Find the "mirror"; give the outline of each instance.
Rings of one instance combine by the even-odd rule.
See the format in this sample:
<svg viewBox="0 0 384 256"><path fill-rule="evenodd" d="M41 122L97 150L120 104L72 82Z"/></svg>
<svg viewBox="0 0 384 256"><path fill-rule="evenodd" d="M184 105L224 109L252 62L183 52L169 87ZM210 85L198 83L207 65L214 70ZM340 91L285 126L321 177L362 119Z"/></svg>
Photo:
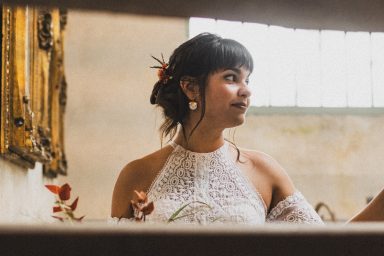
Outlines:
<svg viewBox="0 0 384 256"><path fill-rule="evenodd" d="M39 136L39 124L48 127L52 123L56 128L56 138L51 127L51 145L59 145L55 156L49 155L55 149L44 149L44 153L37 153L39 161L44 162L44 157L57 157L56 165L47 169L49 173L66 173L66 159L68 159L68 176L59 176L59 183L70 182L74 193L80 196L78 212L91 220L103 220L109 216L113 186L120 171L126 163L157 150L160 146L160 139L157 130L162 121L161 113L149 103L149 96L157 78L155 70L148 68L154 65L151 55L168 57L177 46L188 39L188 19L70 10L65 28L64 47L55 49L51 55L52 67L57 69L54 76L35 83L46 89L24 88L25 80L21 80L12 92L18 100L18 108L13 113L17 119L19 110L24 117L23 124L36 123L35 136ZM328 205L320 211L328 207L337 221L345 221L366 205L367 198L377 193L382 187L380 170L383 165L381 154L384 146L380 143L383 132L382 124L384 117L382 113L357 114L352 112L342 114L322 113L264 113L255 108L249 111L246 124L236 129L234 141L238 146L263 151L277 159L290 175L297 187L314 206ZM52 117L28 116L29 109L37 109L51 105L51 112L41 112ZM49 84L59 85L52 99L47 98L45 93ZM41 68L38 63L28 67L25 56L18 59L22 64L14 68ZM13 153L33 160L36 155L15 149ZM15 142L31 148L34 144L19 140L16 133ZM59 19L65 15L58 10L51 14L52 19ZM40 62L48 61L46 50L38 49L42 56ZM28 13L30 19L38 19L38 14ZM264 64L255 59L256 68ZM61 64L64 50L64 67ZM29 56L39 58L31 52ZM37 28L30 27L31 33ZM31 102L32 97L39 100ZM69 87L65 93L66 83ZM2 111L7 110L3 104Z"/></svg>
<svg viewBox="0 0 384 256"><path fill-rule="evenodd" d="M156 64L150 56L160 56L162 52L167 59L177 45L188 39L188 20L180 18L168 18L92 12L70 11L68 15L68 24L66 42L66 71L68 83L68 104L66 124L67 149L69 162L69 176L63 179L69 181L79 192L85 214L100 219L109 214L110 202L113 186L119 172L126 163L150 153L160 148L160 140L157 130L162 121L161 113L148 102L153 85L157 78L155 70L148 68ZM320 203L326 203L339 221L348 219L366 204L366 198L377 193L382 186L380 170L383 163L380 155L384 147L379 142L383 132L382 123L384 115L347 113L342 114L322 113L260 113L257 108L249 111L245 125L237 128L235 134L235 143L241 147L251 148L266 152L278 160L288 172L296 185L314 206ZM326 218L329 218L328 212L320 209ZM264 65L255 60L255 67Z"/></svg>

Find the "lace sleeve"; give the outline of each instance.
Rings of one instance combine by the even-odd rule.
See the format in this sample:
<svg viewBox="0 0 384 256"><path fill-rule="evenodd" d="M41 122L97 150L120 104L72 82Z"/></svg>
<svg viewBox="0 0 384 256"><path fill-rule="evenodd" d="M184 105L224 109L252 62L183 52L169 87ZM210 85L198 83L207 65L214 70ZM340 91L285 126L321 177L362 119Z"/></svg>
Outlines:
<svg viewBox="0 0 384 256"><path fill-rule="evenodd" d="M320 217L313 208L306 200L302 194L298 191L295 191L294 193L278 203L270 212L267 216L266 219L267 222L284 222L304 224L324 224Z"/></svg>
<svg viewBox="0 0 384 256"><path fill-rule="evenodd" d="M135 222L133 218L127 219L129 218L122 218L112 217L108 217L107 222L109 224L114 225L118 225L124 223L130 223Z"/></svg>

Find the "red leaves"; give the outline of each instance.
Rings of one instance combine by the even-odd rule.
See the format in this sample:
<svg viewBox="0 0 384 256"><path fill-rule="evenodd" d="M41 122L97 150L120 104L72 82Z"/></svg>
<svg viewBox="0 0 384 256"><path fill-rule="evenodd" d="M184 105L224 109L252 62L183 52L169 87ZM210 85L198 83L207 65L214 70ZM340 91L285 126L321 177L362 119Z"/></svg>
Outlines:
<svg viewBox="0 0 384 256"><path fill-rule="evenodd" d="M66 217L58 216L51 216L53 217L60 220L61 221L68 220L72 221L72 220L81 222L80 221L86 216L79 217L81 218L76 218L73 213L77 207L78 203L79 197L78 197L69 205L65 202L70 199L70 193L71 189L70 185L67 183L60 187L56 185L45 185L45 187L58 197L54 207L53 208L53 213L60 213Z"/></svg>
<svg viewBox="0 0 384 256"><path fill-rule="evenodd" d="M46 188L49 189L52 193L57 194L59 193L60 187L55 185L45 185Z"/></svg>
<svg viewBox="0 0 384 256"><path fill-rule="evenodd" d="M142 208L141 212L142 211L144 215L149 215L154 209L154 203L152 202L148 203L146 206L142 207Z"/></svg>
<svg viewBox="0 0 384 256"><path fill-rule="evenodd" d="M74 211L77 207L77 205L79 197L78 196L70 206L71 210Z"/></svg>
<svg viewBox="0 0 384 256"><path fill-rule="evenodd" d="M56 185L45 185L45 187L51 191L53 193L60 196L59 197L59 198L64 201L69 199L70 198L70 194L71 188L67 183L60 187Z"/></svg>
<svg viewBox="0 0 384 256"><path fill-rule="evenodd" d="M64 222L64 218L63 217L53 216L52 214L52 217L58 219L62 222Z"/></svg>
<svg viewBox="0 0 384 256"><path fill-rule="evenodd" d="M64 201L69 199L70 198L70 194L71 188L67 183L62 186L61 186L58 195L59 193L59 198Z"/></svg>
<svg viewBox="0 0 384 256"><path fill-rule="evenodd" d="M134 193L137 195L138 199L138 203L146 203L148 199L147 200L147 196L145 192L142 192L144 191L139 192L136 190L134 190Z"/></svg>
<svg viewBox="0 0 384 256"><path fill-rule="evenodd" d="M54 206L53 209L53 213L60 212L62 211L62 208L59 206Z"/></svg>
<svg viewBox="0 0 384 256"><path fill-rule="evenodd" d="M151 214L154 209L154 203L152 202L148 203L148 199L146 193L142 191L140 192L139 192L135 190L136 191L134 191L138 198L136 203L134 200L131 200L131 204L134 210L134 216L136 221L145 221L145 216Z"/></svg>

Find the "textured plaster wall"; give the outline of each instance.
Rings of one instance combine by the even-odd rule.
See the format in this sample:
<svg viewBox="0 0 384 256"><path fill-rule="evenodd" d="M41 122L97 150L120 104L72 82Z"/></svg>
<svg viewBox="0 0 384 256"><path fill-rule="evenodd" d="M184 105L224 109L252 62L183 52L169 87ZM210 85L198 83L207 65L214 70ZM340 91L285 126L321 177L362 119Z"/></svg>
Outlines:
<svg viewBox="0 0 384 256"><path fill-rule="evenodd" d="M383 138L384 134L384 116L354 115L272 115L268 116L258 115L252 115L247 118L246 124L236 130L236 142L240 145L261 150L273 156L287 171L298 189L302 192L314 206L319 202L325 202L335 212L338 219L348 219L365 206L367 197L377 194L384 186L383 170L384 166L384 158L382 157L384 150ZM326 212L321 211L326 217Z"/></svg>
<svg viewBox="0 0 384 256"><path fill-rule="evenodd" d="M148 67L155 64L150 55L160 56L162 52L167 58L172 50L187 38L187 20L181 19L133 16L102 13L91 13L70 11L68 18L65 65L68 84L68 101L66 119L66 148L69 165L69 176L60 178L60 183L69 182L73 187L72 193L80 196L78 214L86 214L88 219L106 219L109 215L113 185L121 168L130 161L158 149L160 145L157 129L161 122L161 115L148 103L153 83L156 79L156 72ZM382 136L384 116L289 115L249 115L245 125L236 129L235 141L240 146L261 150L271 155L281 163L290 175L296 185L313 205L321 201L327 203L340 219L348 219L365 205L366 197L376 194L384 184L384 180L380 174L384 165Z"/></svg>
<svg viewBox="0 0 384 256"><path fill-rule="evenodd" d="M42 174L42 166L38 163L34 170L27 170L13 164L3 159L0 159L0 222L52 222L51 213L54 198L44 186L44 184L52 184L52 180L44 178Z"/></svg>
<svg viewBox="0 0 384 256"><path fill-rule="evenodd" d="M134 16L100 13L91 13L70 11L68 17L65 57L66 76L68 84L68 96L66 118L66 149L69 166L69 176L60 178L60 182L70 182L73 188L72 193L80 196L78 210L79 214L85 214L87 219L106 219L110 213L110 206L113 187L118 174L125 164L158 148L160 144L157 128L161 121L161 117L149 102L149 97L157 77L155 70L148 67L158 64L151 58L151 54L158 57L163 53L167 58L172 50L187 38L187 21L183 19Z"/></svg>

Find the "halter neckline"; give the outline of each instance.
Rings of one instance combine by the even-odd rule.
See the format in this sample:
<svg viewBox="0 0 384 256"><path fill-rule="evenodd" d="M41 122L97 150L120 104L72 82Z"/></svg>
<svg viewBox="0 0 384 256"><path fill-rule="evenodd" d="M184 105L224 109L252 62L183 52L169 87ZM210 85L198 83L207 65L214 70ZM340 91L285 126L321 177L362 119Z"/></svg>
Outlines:
<svg viewBox="0 0 384 256"><path fill-rule="evenodd" d="M178 144L174 141L170 141L169 143L174 149L178 148L182 150L191 154L202 155L211 155L226 149L228 145L228 143L225 139L224 141L224 144L220 146L220 147L213 151L209 152L196 152L189 150Z"/></svg>

